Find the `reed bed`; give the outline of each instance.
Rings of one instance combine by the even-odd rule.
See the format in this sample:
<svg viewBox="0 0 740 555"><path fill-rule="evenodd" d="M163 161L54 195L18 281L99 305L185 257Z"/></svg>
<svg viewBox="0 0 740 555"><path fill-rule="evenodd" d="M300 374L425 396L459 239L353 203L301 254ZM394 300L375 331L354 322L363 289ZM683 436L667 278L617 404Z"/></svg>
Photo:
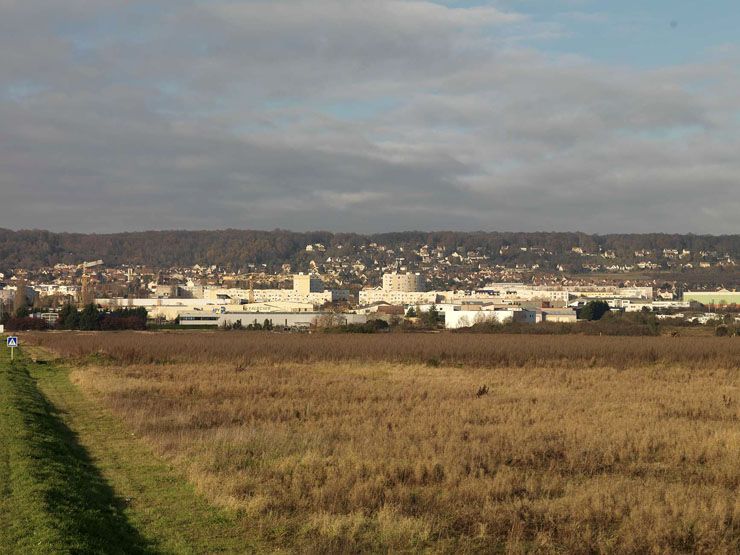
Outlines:
<svg viewBox="0 0 740 555"><path fill-rule="evenodd" d="M52 349L66 357L82 359L92 356L124 364L145 364L187 362L211 363L228 362L247 365L258 361L311 363L352 361L487 367L577 367L592 366L626 368L662 364L696 368L709 367L734 368L740 366L740 340L733 337L640 337L504 335L434 333L345 334L295 334L256 332L194 332L46 333L27 334L27 338L33 343Z"/></svg>

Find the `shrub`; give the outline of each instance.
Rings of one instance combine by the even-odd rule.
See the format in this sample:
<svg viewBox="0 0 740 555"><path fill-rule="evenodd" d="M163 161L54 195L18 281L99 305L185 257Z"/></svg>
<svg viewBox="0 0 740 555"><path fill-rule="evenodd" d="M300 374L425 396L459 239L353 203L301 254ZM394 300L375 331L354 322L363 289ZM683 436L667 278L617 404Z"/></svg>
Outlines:
<svg viewBox="0 0 740 555"><path fill-rule="evenodd" d="M6 326L9 331L43 331L48 329L49 327L46 321L40 318L27 317L17 318L10 318L7 322Z"/></svg>
<svg viewBox="0 0 740 555"><path fill-rule="evenodd" d="M340 326L325 328L324 332L331 333L373 333L387 331L390 329L390 325L386 321L379 319L371 320L363 324L348 324Z"/></svg>
<svg viewBox="0 0 740 555"><path fill-rule="evenodd" d="M608 314L610 308L607 302L598 300L596 301L589 301L579 312L579 319L594 321L600 320L607 312Z"/></svg>
<svg viewBox="0 0 740 555"><path fill-rule="evenodd" d="M136 316L122 316L115 314L106 314L101 317L100 322L100 329L104 331L125 330L146 330L146 320Z"/></svg>
<svg viewBox="0 0 740 555"><path fill-rule="evenodd" d="M80 313L79 326L79 330L91 331L100 329L100 313L97 307L93 304L88 304L83 310L81 314Z"/></svg>
<svg viewBox="0 0 740 555"><path fill-rule="evenodd" d="M79 329L80 319L80 314L76 307L69 303L67 303L61 310L59 314L59 318L56 326L61 329Z"/></svg>
<svg viewBox="0 0 740 555"><path fill-rule="evenodd" d="M21 306L16 310L15 314L15 318L18 319L24 319L30 317L29 309L25 306Z"/></svg>

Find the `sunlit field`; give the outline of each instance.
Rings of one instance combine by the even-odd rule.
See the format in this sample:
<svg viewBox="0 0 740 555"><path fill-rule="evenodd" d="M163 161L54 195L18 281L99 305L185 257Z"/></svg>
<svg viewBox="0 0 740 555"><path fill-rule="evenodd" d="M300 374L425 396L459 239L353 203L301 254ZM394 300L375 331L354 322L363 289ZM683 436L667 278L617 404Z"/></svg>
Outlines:
<svg viewBox="0 0 740 555"><path fill-rule="evenodd" d="M374 362L421 363L431 365L442 364L485 367L544 366L581 368L595 365L622 368L626 367L679 364L684 367L731 368L740 365L740 343L733 338L701 337L637 337L470 334L438 333L354 334L294 334L251 332L189 332L52 333L27 334L37 344L49 347L66 357L125 363L176 363L181 362L250 364L257 361L301 363L355 361L363 363Z"/></svg>
<svg viewBox="0 0 740 555"><path fill-rule="evenodd" d="M240 511L244 524L269 545L293 552L413 551L452 552L538 551L545 552L683 552L734 553L740 549L740 343L734 338L664 338L484 336L454 334L351 336L192 332L163 334L45 334L32 339L73 362L72 380L186 475L213 503Z"/></svg>

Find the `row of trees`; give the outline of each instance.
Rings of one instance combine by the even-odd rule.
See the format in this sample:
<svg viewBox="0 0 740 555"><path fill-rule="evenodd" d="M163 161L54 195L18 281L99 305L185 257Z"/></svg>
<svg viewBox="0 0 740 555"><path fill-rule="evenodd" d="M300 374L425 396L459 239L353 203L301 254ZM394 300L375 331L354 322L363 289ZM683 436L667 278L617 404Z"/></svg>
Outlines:
<svg viewBox="0 0 740 555"><path fill-rule="evenodd" d="M55 329L92 331L101 330L106 331L131 329L136 330L145 330L147 323L147 313L145 308L124 308L107 312L100 311L95 304L88 304L80 311L74 305L68 304L61 309ZM3 311L0 317L0 321L9 331L32 330L45 330L51 327L44 319L32 316L27 307L19 307L14 314Z"/></svg>
<svg viewBox="0 0 740 555"><path fill-rule="evenodd" d="M45 321L37 318L32 318L28 308L25 303L15 303L16 306L0 303L0 324L11 331L24 329L33 330L42 330L48 327Z"/></svg>
<svg viewBox="0 0 740 555"><path fill-rule="evenodd" d="M274 328L272 320L266 318L262 324L255 322L251 323L246 326L243 325L241 320L237 320L233 323L225 323L218 327L222 330L250 330L248 331L257 330L272 331Z"/></svg>
<svg viewBox="0 0 740 555"><path fill-rule="evenodd" d="M131 329L136 330L146 330L147 318L147 312L145 308L122 308L108 312L102 312L93 304L88 304L80 311L70 303L62 308L57 325L58 329L91 331L100 330L107 331Z"/></svg>

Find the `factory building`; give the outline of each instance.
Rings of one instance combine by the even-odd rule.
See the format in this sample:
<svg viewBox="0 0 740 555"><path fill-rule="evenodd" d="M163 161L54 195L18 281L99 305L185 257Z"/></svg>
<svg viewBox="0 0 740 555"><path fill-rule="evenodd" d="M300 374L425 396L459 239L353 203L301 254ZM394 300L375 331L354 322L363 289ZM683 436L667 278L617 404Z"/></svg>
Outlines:
<svg viewBox="0 0 740 555"><path fill-rule="evenodd" d="M251 325L263 325L267 320L274 328L299 329L306 329L317 326L324 319L331 319L333 325L358 324L365 324L368 319L367 315L348 313L304 312L273 312L269 313L227 312L209 312L195 311L180 314L180 325L185 326L232 326L238 323L243 327Z"/></svg>
<svg viewBox="0 0 740 555"><path fill-rule="evenodd" d="M450 310L444 311L445 324L445 328L450 329L458 329L472 326L479 323L495 323L502 324L510 322L518 322L532 324L536 323L537 315L536 311L520 308L512 308L488 310L485 306L481 309L473 310Z"/></svg>
<svg viewBox="0 0 740 555"><path fill-rule="evenodd" d="M726 289L723 289L718 291L702 292L684 292L683 297L684 302L697 302L709 306L717 306L740 305L740 292L734 291L730 291Z"/></svg>

